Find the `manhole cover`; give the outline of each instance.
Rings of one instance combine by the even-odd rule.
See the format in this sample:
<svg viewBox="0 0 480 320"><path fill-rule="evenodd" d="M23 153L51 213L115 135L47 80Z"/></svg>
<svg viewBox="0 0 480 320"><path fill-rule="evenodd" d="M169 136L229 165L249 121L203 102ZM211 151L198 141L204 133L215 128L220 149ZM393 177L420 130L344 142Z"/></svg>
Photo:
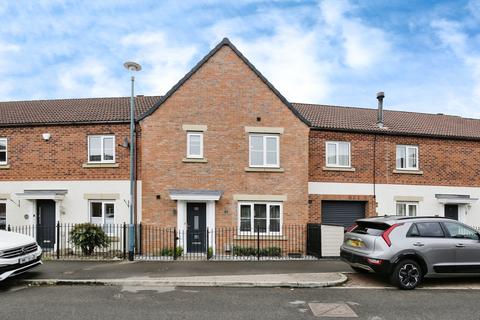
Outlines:
<svg viewBox="0 0 480 320"><path fill-rule="evenodd" d="M352 317L350 318L358 317L356 313L345 303L308 303L309 306L312 312L315 317Z"/></svg>

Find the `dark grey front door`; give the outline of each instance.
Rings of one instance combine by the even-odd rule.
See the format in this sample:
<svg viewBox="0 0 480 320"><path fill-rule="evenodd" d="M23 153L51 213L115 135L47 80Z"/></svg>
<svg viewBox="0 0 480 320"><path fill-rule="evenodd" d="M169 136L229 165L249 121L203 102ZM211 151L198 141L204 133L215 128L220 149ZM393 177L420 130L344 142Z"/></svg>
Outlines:
<svg viewBox="0 0 480 320"><path fill-rule="evenodd" d="M207 235L206 224L206 203L187 203L187 253L206 253L206 239Z"/></svg>
<svg viewBox="0 0 480 320"><path fill-rule="evenodd" d="M36 220L37 224L36 228L37 230L36 234L38 243L41 247L45 249L49 249L54 248L55 240L55 202L52 200L36 200L37 208L37 213L36 211L37 218Z"/></svg>
<svg viewBox="0 0 480 320"><path fill-rule="evenodd" d="M455 205L447 205L449 204L445 205L445 217L451 219L459 221L458 220L458 205L454 204Z"/></svg>

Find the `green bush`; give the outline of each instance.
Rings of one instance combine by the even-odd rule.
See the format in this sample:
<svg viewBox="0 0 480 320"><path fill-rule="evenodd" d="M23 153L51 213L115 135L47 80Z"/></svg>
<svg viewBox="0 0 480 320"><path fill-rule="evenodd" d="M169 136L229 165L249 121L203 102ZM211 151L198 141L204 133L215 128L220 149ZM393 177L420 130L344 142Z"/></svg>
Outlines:
<svg viewBox="0 0 480 320"><path fill-rule="evenodd" d="M174 254L173 248L163 248L160 253L161 256L172 256L173 258L173 252ZM176 256L178 257L182 256L183 252L183 248L181 247L177 247L176 250Z"/></svg>
<svg viewBox="0 0 480 320"><path fill-rule="evenodd" d="M234 246L233 249L233 255L238 256L256 256L257 252L256 248L250 247ZM281 248L279 247L268 247L266 248L262 248L259 250L260 256L273 257L280 257L281 255Z"/></svg>
<svg viewBox="0 0 480 320"><path fill-rule="evenodd" d="M91 256L96 248L103 248L107 247L110 243L110 239L106 234L101 227L90 223L86 223L75 225L74 227L70 232L70 240L75 246L80 248L83 255Z"/></svg>
<svg viewBox="0 0 480 320"><path fill-rule="evenodd" d="M213 248L211 247L209 247L207 251L207 259L209 259L213 257Z"/></svg>

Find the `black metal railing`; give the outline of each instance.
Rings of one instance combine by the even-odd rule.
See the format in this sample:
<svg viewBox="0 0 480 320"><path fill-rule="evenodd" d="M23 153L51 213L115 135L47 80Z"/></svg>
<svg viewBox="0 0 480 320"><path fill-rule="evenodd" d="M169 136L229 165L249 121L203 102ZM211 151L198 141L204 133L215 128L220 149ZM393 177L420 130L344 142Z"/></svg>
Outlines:
<svg viewBox="0 0 480 320"><path fill-rule="evenodd" d="M141 223L134 225L135 249L135 260L265 260L277 260L315 258L307 254L307 225L285 225L277 232L266 233L258 226L254 232L241 232L235 227L228 227L198 230L185 230ZM104 231L108 239L108 244L91 250L76 245L72 238L73 232L80 224L63 224L59 223L55 226L50 227L40 226L8 226L7 230L31 236L36 240L43 250L45 259L95 259L99 260L128 259L128 224L111 224L98 226Z"/></svg>
<svg viewBox="0 0 480 320"><path fill-rule="evenodd" d="M6 230L30 236L35 239L43 251L43 257L47 259L92 259L101 260L126 259L127 229L128 225L124 224L111 224L98 226L104 231L106 240L103 246L96 247L91 251L86 247L77 246L72 239L74 233L81 224L62 224L58 223L54 226L42 226L38 225L20 226L8 226Z"/></svg>
<svg viewBox="0 0 480 320"><path fill-rule="evenodd" d="M139 224L137 229L141 235L137 239L139 243L137 255L137 259L156 260L269 260L298 259L306 257L306 225L299 225L283 226L279 232L267 233L258 228L253 232L239 232L238 228L232 227L217 228L200 230L178 230L174 228L165 228L154 225Z"/></svg>

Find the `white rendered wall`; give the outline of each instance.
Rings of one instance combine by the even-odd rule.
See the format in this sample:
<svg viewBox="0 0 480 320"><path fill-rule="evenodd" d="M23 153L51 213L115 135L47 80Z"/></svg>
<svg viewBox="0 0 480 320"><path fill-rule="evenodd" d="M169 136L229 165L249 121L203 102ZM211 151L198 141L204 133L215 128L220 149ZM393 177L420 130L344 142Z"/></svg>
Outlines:
<svg viewBox="0 0 480 320"><path fill-rule="evenodd" d="M395 203L396 203L395 197L415 197L420 198L417 215L422 216L433 215L444 216L444 204L439 202L435 197L435 194L449 194L470 195L471 198L480 198L480 188L470 187L457 187L441 186L419 185L378 184L377 184L375 188L376 190L376 197L378 205L377 210L377 215L395 215L396 211ZM309 182L309 194L340 195L373 195L373 184L355 183L335 183ZM480 227L480 199L469 205L459 204L459 221L463 222L470 225Z"/></svg>
<svg viewBox="0 0 480 320"><path fill-rule="evenodd" d="M56 219L62 223L81 223L90 221L89 212L89 200L85 199L84 194L115 194L119 197L114 200L115 206L115 215L114 222L117 223L129 222L129 210L128 206L129 198L129 180L115 180L101 181L96 180L92 181L22 181L0 182L0 195L4 196L8 195L10 199L6 199L7 225L29 225L35 223L35 200L31 200L19 199L15 193L22 193L26 190L45 190L60 189L68 191L63 201L57 202L56 209ZM141 203L139 205L141 209Z"/></svg>

